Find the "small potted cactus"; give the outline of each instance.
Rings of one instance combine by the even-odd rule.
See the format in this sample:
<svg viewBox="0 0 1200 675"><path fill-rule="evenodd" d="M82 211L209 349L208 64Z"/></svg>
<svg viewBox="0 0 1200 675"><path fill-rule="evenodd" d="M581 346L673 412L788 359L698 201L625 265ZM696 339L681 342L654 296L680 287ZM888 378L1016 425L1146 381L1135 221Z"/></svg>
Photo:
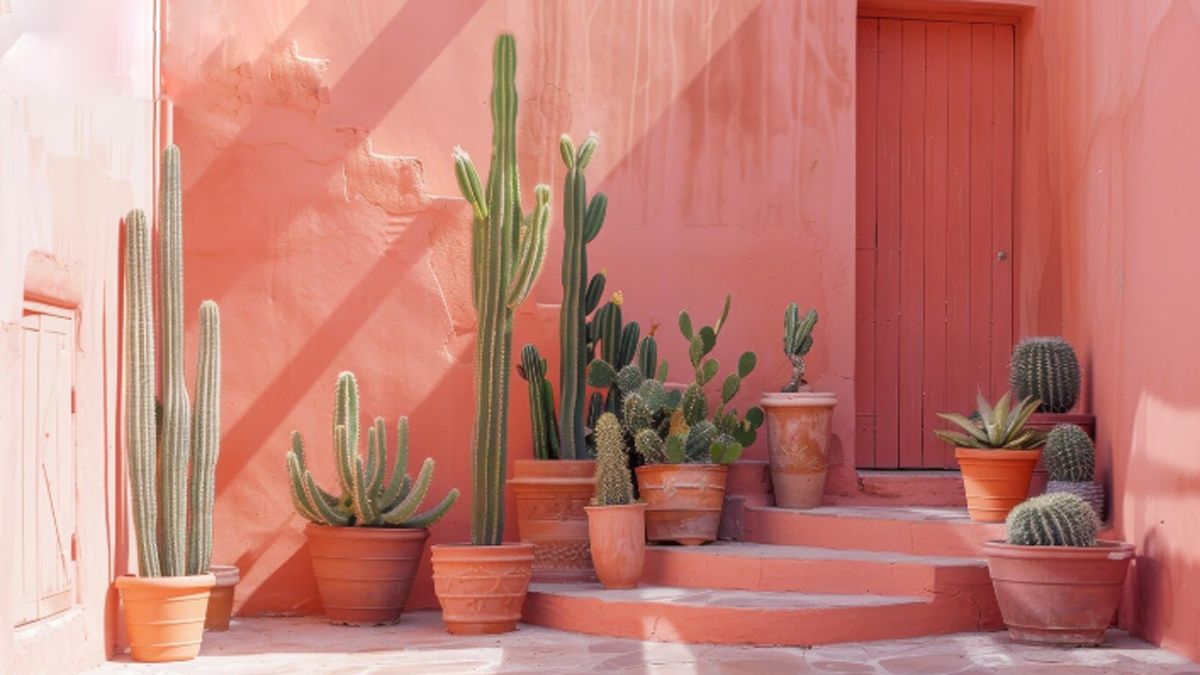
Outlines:
<svg viewBox="0 0 1200 675"><path fill-rule="evenodd" d="M625 437L619 420L614 413L604 413L597 422L595 431L597 452L595 486L595 493L590 505L585 507L589 523L590 548L597 576L605 587L611 589L628 589L637 587L644 566L646 537L645 530L646 503L635 501Z"/></svg>
<svg viewBox="0 0 1200 675"><path fill-rule="evenodd" d="M155 390L154 297L150 226L141 210L133 210L126 219L125 260L126 435L134 529L138 560L138 575L119 576L114 582L121 596L132 658L136 661L159 662L190 660L199 653L214 576L211 571L216 463L219 455L220 331L218 306L209 300L200 304L200 344L193 410L188 399L184 370L183 277L182 215L179 149L172 144L163 153L160 250L161 364L161 415L156 414Z"/></svg>
<svg viewBox="0 0 1200 675"><path fill-rule="evenodd" d="M1134 546L1123 542L1096 540L1098 522L1093 509L1076 494L1058 493L1035 497L1015 507L1007 517L1007 540L986 542L983 549L987 559L1001 613L1013 639L1022 642L1075 646L1095 646L1101 644L1120 602L1128 568L1135 555Z"/></svg>
<svg viewBox="0 0 1200 675"><path fill-rule="evenodd" d="M818 313L811 308L801 317L797 303L790 303L785 311L783 350L792 365L792 375L781 391L766 393L761 403L766 415L770 472L776 504L781 507L804 509L821 505L828 468L828 450L833 412L837 399L833 392L811 392L806 377L805 357L813 345L812 332L818 320Z"/></svg>
<svg viewBox="0 0 1200 675"><path fill-rule="evenodd" d="M1024 399L1014 407L1011 403L1011 394L1005 393L993 408L980 393L977 397L978 411L970 418L957 414L939 413L939 417L958 426L962 431L934 430L936 436L956 447L956 455L962 474L968 509L971 519L982 522L1002 522L1013 508L1028 496L1032 472L1040 457L1044 434L1027 426L1027 420L1039 404L1037 400Z"/></svg>
<svg viewBox="0 0 1200 675"><path fill-rule="evenodd" d="M1049 482L1046 490L1047 494L1069 492L1079 496L1092 507L1098 519L1104 521L1104 487L1094 482L1095 450L1092 440L1084 429L1074 424L1057 425L1047 434L1043 450L1043 458L1049 474Z"/></svg>
<svg viewBox="0 0 1200 675"><path fill-rule="evenodd" d="M298 514L310 521L304 528L318 589L327 615L333 623L352 625L384 625L399 621L429 535L428 528L445 515L460 493L453 488L439 504L423 512L417 512L432 483L434 461L426 457L414 482L406 473L409 431L407 418L400 417L390 478L386 474L388 462L387 437L384 418L377 417L367 431L367 455L365 463L359 450L359 411L357 382L352 372L342 372L337 379L333 420L333 449L341 496L324 491L316 482L307 466L303 439L299 431L292 432L291 449L286 456L292 500Z"/></svg>

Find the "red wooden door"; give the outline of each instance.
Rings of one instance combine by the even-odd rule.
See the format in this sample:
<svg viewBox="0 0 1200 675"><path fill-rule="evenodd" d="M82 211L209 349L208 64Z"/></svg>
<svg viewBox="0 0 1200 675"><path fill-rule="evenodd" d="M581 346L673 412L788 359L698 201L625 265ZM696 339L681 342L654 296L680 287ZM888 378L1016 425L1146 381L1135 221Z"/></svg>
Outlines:
<svg viewBox="0 0 1200 675"><path fill-rule="evenodd" d="M856 266L857 285L856 460L864 468L953 468L953 450L934 437L931 430L944 427L936 412L973 410L976 390L991 398L1005 390L1012 339L1013 138L1014 116L1014 37L1012 25L970 22L859 18L858 23L857 183Z"/></svg>

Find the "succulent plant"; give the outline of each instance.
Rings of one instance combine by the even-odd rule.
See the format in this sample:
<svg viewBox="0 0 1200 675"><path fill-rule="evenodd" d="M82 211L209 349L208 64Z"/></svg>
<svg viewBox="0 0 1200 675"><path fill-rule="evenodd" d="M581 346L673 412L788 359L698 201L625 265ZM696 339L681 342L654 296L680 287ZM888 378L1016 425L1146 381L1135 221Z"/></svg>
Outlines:
<svg viewBox="0 0 1200 675"><path fill-rule="evenodd" d="M598 420L595 431L596 445L596 463L594 496L591 502L593 506L605 506L629 504L634 502L632 478L628 462L629 458L621 425L614 413L604 413Z"/></svg>
<svg viewBox="0 0 1200 675"><path fill-rule="evenodd" d="M475 381L475 417L472 446L472 543L476 545L498 545L503 541L504 509L503 496L507 455L507 431L513 312L527 296L545 261L550 191L544 183L535 188L536 203L532 212L523 216L521 208L516 143L517 90L515 85L516 53L514 36L502 33L496 40L493 61L494 84L492 92L493 146L486 192L468 155L460 149L455 150L455 167L458 184L473 212L472 243L472 297L478 316L478 336L474 359Z"/></svg>
<svg viewBox="0 0 1200 675"><path fill-rule="evenodd" d="M357 382L353 373L343 372L338 377L333 418L333 450L341 492L340 497L325 491L317 484L307 466L303 439L299 431L292 432L292 449L286 456L293 504L300 515L317 524L335 526L420 528L430 526L443 517L459 496L458 489L452 489L440 503L424 512L418 512L432 482L434 462L430 457L425 459L415 481L406 474L409 451L409 430L407 418L401 417L398 424L397 445L390 478L385 475L388 461L387 436L384 418L377 417L367 431L367 457L365 463L359 451L359 411Z"/></svg>
<svg viewBox="0 0 1200 675"><path fill-rule="evenodd" d="M521 361L517 368L519 375L528 382L533 450L535 459L555 459L559 457L560 440L557 418L554 406L553 391L550 383L546 378L547 364L534 345L528 344L523 347L521 354Z"/></svg>
<svg viewBox="0 0 1200 675"><path fill-rule="evenodd" d="M160 286L162 366L162 414L156 414L153 279L150 228L141 210L131 211L126 220L126 305L127 431L134 526L140 574L146 577L195 575L209 572L212 552L212 514L215 491L215 468L219 453L220 332L218 306L210 300L200 304L200 350L197 372L194 416L188 397L184 372L182 201L179 149L173 145L166 147L162 159Z"/></svg>
<svg viewBox="0 0 1200 675"><path fill-rule="evenodd" d="M1095 450L1091 439L1083 428L1073 424L1063 424L1057 426L1046 435L1043 450L1043 455L1050 480L1066 482L1089 482L1093 480L1095 461Z"/></svg>
<svg viewBox="0 0 1200 675"><path fill-rule="evenodd" d="M804 358L811 349L813 342L812 332L818 319L818 314L814 309L810 309L801 318L797 303L790 303L785 311L783 347L785 353L791 362L793 369L792 377L781 391L788 393L794 393L807 383L805 379L806 369Z"/></svg>
<svg viewBox="0 0 1200 675"><path fill-rule="evenodd" d="M1041 402L1040 411L1050 413L1066 413L1074 407L1078 399L1080 388L1080 366L1075 353L1070 344L1061 338L1053 337L1032 337L1020 341L1013 351L1010 375L1010 387L1017 397L1035 399Z"/></svg>
<svg viewBox="0 0 1200 675"><path fill-rule="evenodd" d="M1020 504L1009 513L1006 522L1008 543L1023 546L1057 546L1088 547L1095 546L1098 524L1095 512L1082 498L1070 493L1057 493L1034 497Z"/></svg>
<svg viewBox="0 0 1200 675"><path fill-rule="evenodd" d="M1028 419L1038 409L1039 401L1026 399L1012 408L1010 393L1005 393L993 408L981 394L977 395L978 410L970 418L959 414L938 413L939 417L956 425L967 433L935 429L934 434L944 441L961 448L998 449L1033 449L1041 446L1045 436L1043 432L1026 426Z"/></svg>

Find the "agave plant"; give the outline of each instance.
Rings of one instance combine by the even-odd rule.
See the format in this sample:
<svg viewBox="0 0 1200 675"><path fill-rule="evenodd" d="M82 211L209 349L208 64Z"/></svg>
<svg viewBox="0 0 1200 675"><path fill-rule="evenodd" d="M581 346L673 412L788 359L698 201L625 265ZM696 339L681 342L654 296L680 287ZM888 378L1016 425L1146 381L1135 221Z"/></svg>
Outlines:
<svg viewBox="0 0 1200 675"><path fill-rule="evenodd" d="M971 417L950 413L938 413L939 417L956 425L966 432L939 430L933 431L937 437L958 447L984 449L1032 449L1043 445L1045 435L1042 431L1026 427L1027 420L1041 405L1041 400L1026 398L1013 407L1010 393L1005 393L993 408L980 393L977 397L977 413Z"/></svg>

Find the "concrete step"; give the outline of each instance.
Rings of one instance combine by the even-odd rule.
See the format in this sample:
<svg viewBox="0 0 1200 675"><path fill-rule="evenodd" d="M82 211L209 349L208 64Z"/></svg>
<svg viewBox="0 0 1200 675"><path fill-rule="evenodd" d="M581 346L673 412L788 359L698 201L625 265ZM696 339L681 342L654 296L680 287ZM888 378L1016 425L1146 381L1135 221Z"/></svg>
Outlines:
<svg viewBox="0 0 1200 675"><path fill-rule="evenodd" d="M966 597L817 594L812 593L693 589L647 585L631 590L605 590L598 584L533 584L523 609L525 623L590 634L665 642L805 646L932 635L992 628L993 618L986 616Z"/></svg>
<svg viewBox="0 0 1200 675"><path fill-rule="evenodd" d="M825 495L825 503L832 505L958 507L966 506L966 498L960 471L936 470L869 470L859 469L857 473L858 479L858 493L851 496Z"/></svg>
<svg viewBox="0 0 1200 675"><path fill-rule="evenodd" d="M804 546L848 550L887 551L922 556L980 557L981 545L989 539L1003 539L1005 531L1003 523L978 523L970 520L965 508L951 507L847 506L826 506L805 510L746 506L743 540L757 543Z"/></svg>

